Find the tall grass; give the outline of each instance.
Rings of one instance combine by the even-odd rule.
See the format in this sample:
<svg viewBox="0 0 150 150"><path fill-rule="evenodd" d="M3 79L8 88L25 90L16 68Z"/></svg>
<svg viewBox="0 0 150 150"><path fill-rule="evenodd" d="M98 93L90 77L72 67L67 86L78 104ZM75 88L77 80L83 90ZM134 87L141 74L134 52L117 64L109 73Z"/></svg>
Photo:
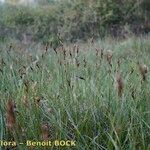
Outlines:
<svg viewBox="0 0 150 150"><path fill-rule="evenodd" d="M121 41L112 39L108 39L91 43L81 44L74 46L65 46L54 51L51 47L34 47L25 51L19 48L17 44L1 44L0 49L0 109L1 113L0 118L0 140L23 142L30 140L40 141L49 138L49 140L55 140L59 139L76 141L76 147L65 147L65 149L88 150L108 149L125 150L146 150L150 149L150 110L149 112L150 104L149 98L150 96L150 79L148 69L146 75L146 80L143 80L139 67L143 64L148 67L150 66L149 37L145 37L137 38L133 37L129 39ZM16 108L13 113L15 114L15 126L10 131L7 122L7 109L10 98L16 104ZM116 83L116 74L119 70L119 83L117 79L117 84L122 84L122 93L118 95ZM25 145L17 144L17 150L28 149ZM112 52L111 60L108 59L108 50ZM63 147L54 147L51 149L60 149ZM37 147L34 149L45 149L42 147Z"/></svg>

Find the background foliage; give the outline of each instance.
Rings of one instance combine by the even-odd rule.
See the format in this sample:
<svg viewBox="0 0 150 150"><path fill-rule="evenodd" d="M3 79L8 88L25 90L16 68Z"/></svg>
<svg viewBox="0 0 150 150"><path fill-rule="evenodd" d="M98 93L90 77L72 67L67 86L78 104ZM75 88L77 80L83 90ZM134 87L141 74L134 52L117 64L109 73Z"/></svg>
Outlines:
<svg viewBox="0 0 150 150"><path fill-rule="evenodd" d="M0 6L0 15L1 13L0 22L0 39L2 40L10 38L16 38L23 41L23 34L28 34L32 36L33 41L47 42L54 41L58 41L58 36L65 41L73 42L79 40L86 40L92 37L96 38L99 37L104 37L105 35L109 35L117 37L124 37L133 33L138 34L143 34L148 33L150 28L150 24L149 1L147 0L110 0L94 0L96 1L88 0L76 0L68 1L70 0L56 1L45 0L43 1L38 0L39 4L35 6L29 7L29 5L23 6L5 4Z"/></svg>

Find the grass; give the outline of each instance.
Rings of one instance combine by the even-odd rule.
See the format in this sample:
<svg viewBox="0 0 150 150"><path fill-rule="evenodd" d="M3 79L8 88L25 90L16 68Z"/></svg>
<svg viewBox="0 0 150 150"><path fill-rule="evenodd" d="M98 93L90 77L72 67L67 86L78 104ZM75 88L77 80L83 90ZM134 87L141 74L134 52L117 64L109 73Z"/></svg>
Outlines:
<svg viewBox="0 0 150 150"><path fill-rule="evenodd" d="M150 51L149 37L132 37L121 41L112 39L108 39L97 41L93 43L79 44L79 51L77 54L77 47L71 45L64 48L66 50L59 49L56 54L50 46L47 51L41 46L35 46L26 51L19 48L18 44L14 43L10 49L9 43L0 45L0 58L1 62L0 69L0 109L1 113L0 118L0 139L8 141L25 142L28 140L43 141L43 136L42 125L47 125L48 129L46 134L49 134L49 140L76 140L76 147L66 147L63 149L88 150L103 150L107 149L112 150L150 150L150 142L150 103L149 99L150 95L150 81L149 72L146 74L147 80L143 82L139 70L139 64L144 64L150 67ZM16 117L15 127L10 130L7 126L7 107L9 98L16 102L15 119ZM120 71L124 86L122 96L118 97L116 89L114 85L116 70ZM107 49L113 52L111 61L112 65L111 67L106 59ZM33 148L18 144L16 149L20 150ZM100 49L104 49L104 54L101 58ZM52 147L52 149L62 149L62 147ZM46 149L43 147L35 147L35 149ZM98 56L96 53L96 47L98 50ZM119 58L120 65L117 64Z"/></svg>

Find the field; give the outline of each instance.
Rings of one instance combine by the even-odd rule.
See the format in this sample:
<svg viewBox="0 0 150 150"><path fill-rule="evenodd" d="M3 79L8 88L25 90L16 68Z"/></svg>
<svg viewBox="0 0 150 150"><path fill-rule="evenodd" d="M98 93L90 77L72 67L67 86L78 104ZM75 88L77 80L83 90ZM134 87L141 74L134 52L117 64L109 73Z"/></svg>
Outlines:
<svg viewBox="0 0 150 150"><path fill-rule="evenodd" d="M0 43L0 130L1 150L3 150L2 141L13 141L17 142L17 147L8 146L8 149L26 150L27 149L52 149L85 150L150 150L150 77L148 69L150 65L150 48L149 35L142 37L132 37L122 40L108 38L96 41L90 41L86 43L77 43L74 45L65 45L55 50L48 45L43 45L37 44L29 46L27 49L17 42L7 43ZM28 146L25 144L27 140L38 141L72 140L75 141L76 146L57 146L53 144L51 147L33 146Z"/></svg>

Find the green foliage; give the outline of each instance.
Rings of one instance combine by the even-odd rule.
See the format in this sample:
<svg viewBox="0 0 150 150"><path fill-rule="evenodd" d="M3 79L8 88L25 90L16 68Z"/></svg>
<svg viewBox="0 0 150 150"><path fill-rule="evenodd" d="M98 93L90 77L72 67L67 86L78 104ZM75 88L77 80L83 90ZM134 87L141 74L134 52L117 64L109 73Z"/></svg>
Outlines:
<svg viewBox="0 0 150 150"><path fill-rule="evenodd" d="M6 37L11 36L21 39L23 33L28 33L32 34L34 41L46 42L55 38L57 42L57 34L61 34L62 39L65 41L75 41L79 39L86 40L92 37L104 37L105 35L120 36L124 36L125 33L128 34L127 30L125 30L127 25L130 31L137 34L145 33L149 32L149 5L149 1L145 0L141 1L133 0L134 1L126 0L119 1L113 0L98 0L94 1L88 0L76 0L72 1L64 0L57 3L53 1L49 2L43 0L41 5L35 7L23 6L17 6L6 5L0 6L3 9L0 9L1 16L0 23L0 29L3 29L3 27L8 31L5 35Z"/></svg>
<svg viewBox="0 0 150 150"><path fill-rule="evenodd" d="M12 140L17 142L16 149L23 150L30 149L24 144L18 144L24 142L25 144L26 140L43 141L41 127L46 124L49 128L48 129L49 140L76 140L76 147L68 147L64 146L63 149L86 150L95 150L104 149L112 150L116 149L123 150L131 149L148 150L150 147L149 143L150 139L150 104L149 100L150 88L150 71L147 72L145 81L142 80L139 70L139 64L146 64L149 68L150 64L149 58L150 58L149 46L150 47L149 37L143 37L139 38L133 37L126 40L117 41L113 39L104 39L98 42L82 44L78 42L79 50L77 53L77 47L69 45L69 47L64 46L64 51L57 51L57 55L49 46L46 51L38 45L25 52L22 47L18 49L19 45L12 42L11 49L9 43L0 44L0 140L4 140L8 141ZM7 117L6 112L8 112L7 104L10 97L16 104L15 114L16 120L16 127L8 131ZM122 97L118 97L116 88L114 86L116 73L116 69L120 69L124 85ZM111 61L112 65L107 62L106 56L108 48L113 51L113 56ZM62 149L62 147L33 147L38 150L45 149ZM103 50L104 56L101 55L100 46ZM13 149L10 147L2 147L2 149ZM98 53L94 50L98 48Z"/></svg>
<svg viewBox="0 0 150 150"><path fill-rule="evenodd" d="M149 15L150 11L149 12L150 8L150 1L148 0L143 0L141 3L141 7L143 11Z"/></svg>

